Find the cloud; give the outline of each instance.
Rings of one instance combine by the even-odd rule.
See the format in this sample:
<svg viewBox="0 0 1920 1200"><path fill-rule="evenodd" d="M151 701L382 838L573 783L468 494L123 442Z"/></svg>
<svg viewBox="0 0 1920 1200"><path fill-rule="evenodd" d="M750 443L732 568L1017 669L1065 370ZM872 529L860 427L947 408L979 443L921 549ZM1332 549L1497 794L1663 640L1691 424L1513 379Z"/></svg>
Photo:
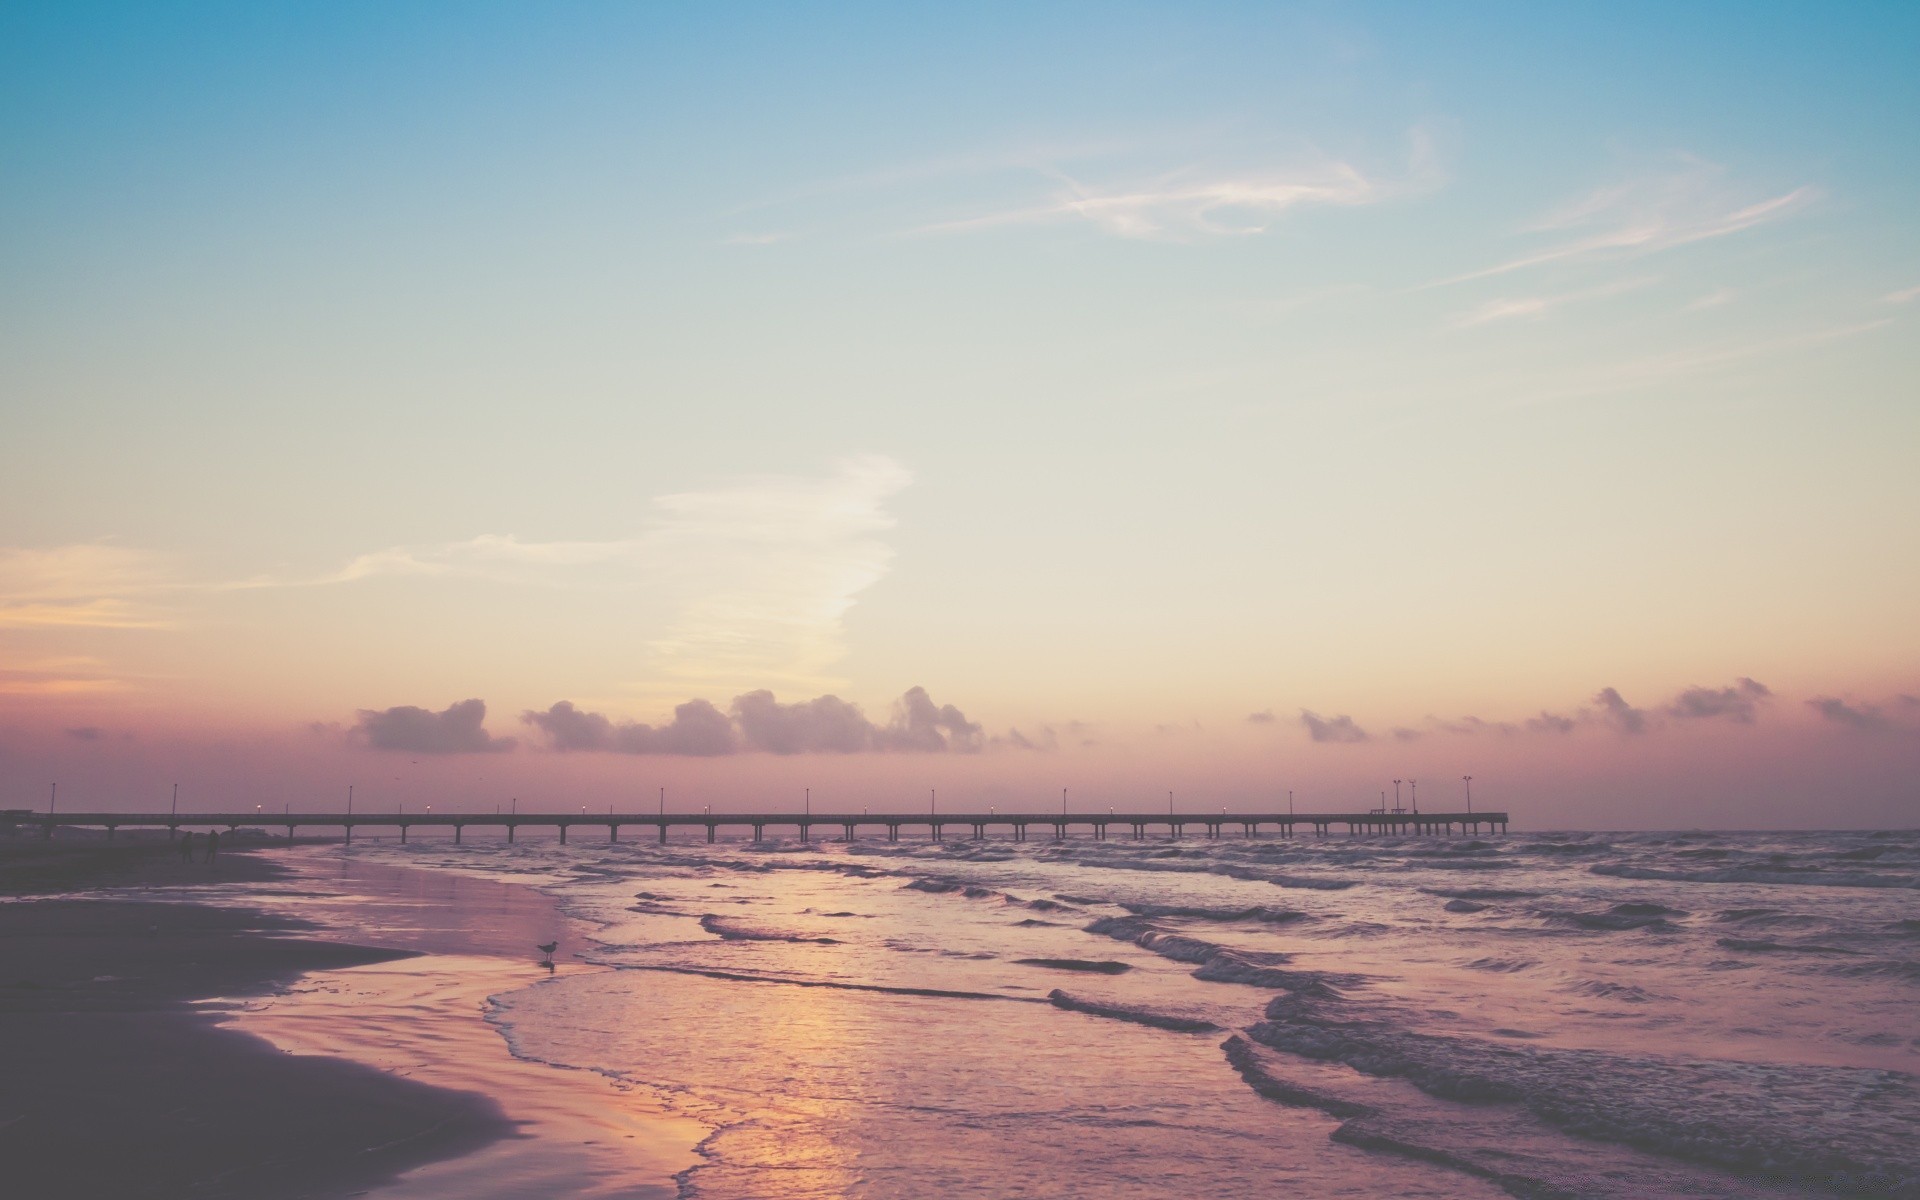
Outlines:
<svg viewBox="0 0 1920 1200"><path fill-rule="evenodd" d="M452 576L520 586L579 586L629 590L643 587L675 611L657 636L643 643L651 678L679 681L681 686L735 686L748 679L769 679L797 686L830 685L829 667L844 656L841 621L860 593L886 574L893 552L877 535L895 526L886 503L913 478L903 466L883 455L842 458L828 477L763 476L704 490L658 495L652 527L630 538L605 541L524 542L510 535L487 535L434 547L395 547L358 557L322 583L345 583L382 575Z"/></svg>
<svg viewBox="0 0 1920 1200"><path fill-rule="evenodd" d="M1525 721L1524 728L1527 732L1534 733L1571 734L1577 727L1578 721L1574 718L1542 710L1537 717Z"/></svg>
<svg viewBox="0 0 1920 1200"><path fill-rule="evenodd" d="M1687 311L1702 311L1724 306L1737 298L1738 294L1733 288L1721 287L1712 292L1701 295L1684 306Z"/></svg>
<svg viewBox="0 0 1920 1200"><path fill-rule="evenodd" d="M1259 712L1251 713L1245 718L1248 723L1264 725L1276 723L1277 718L1271 710L1264 710Z"/></svg>
<svg viewBox="0 0 1920 1200"><path fill-rule="evenodd" d="M1526 232L1556 237L1552 243L1489 267L1444 279L1441 284L1455 284L1552 264L1633 257L1742 232L1788 217L1812 203L1820 194L1819 189L1804 185L1774 196L1755 200L1737 196L1726 185L1722 168L1696 159L1684 159L1676 169L1593 191L1534 223Z"/></svg>
<svg viewBox="0 0 1920 1200"><path fill-rule="evenodd" d="M742 735L745 749L781 754L810 753L855 753L873 749L875 728L856 706L833 695L782 705L771 691L759 690L736 697L730 708Z"/></svg>
<svg viewBox="0 0 1920 1200"><path fill-rule="evenodd" d="M952 705L935 705L924 688L913 687L895 701L886 724L873 723L853 704L831 695L782 705L771 691L759 690L736 696L726 713L700 698L677 706L673 722L657 727L634 723L616 723L602 714L579 710L572 702L560 701L545 711L525 711L521 720L539 729L556 751L598 751L635 754L711 756L755 752L776 754L893 752L928 753L974 753L985 745L984 730ZM1024 738L1025 748L1039 748Z"/></svg>
<svg viewBox="0 0 1920 1200"><path fill-rule="evenodd" d="M1893 304L1904 304L1920 298L1920 286L1914 286L1885 294L1882 298L1883 302Z"/></svg>
<svg viewBox="0 0 1920 1200"><path fill-rule="evenodd" d="M1514 298L1501 298L1490 300L1456 319L1453 325L1457 328L1467 328L1514 319L1540 319L1565 306L1589 300L1605 298L1646 287L1659 281L1653 276L1620 281L1602 286L1557 294Z"/></svg>
<svg viewBox="0 0 1920 1200"><path fill-rule="evenodd" d="M128 681L112 677L108 667L98 659L81 656L59 656L19 661L9 666L0 667L0 695L55 697L104 694L132 690Z"/></svg>
<svg viewBox="0 0 1920 1200"><path fill-rule="evenodd" d="M1369 735L1347 715L1337 715L1331 718L1323 718L1311 711L1302 709L1300 720L1314 742L1331 743L1355 743L1369 740Z"/></svg>
<svg viewBox="0 0 1920 1200"><path fill-rule="evenodd" d="M782 232L738 232L730 235L723 239L723 244L733 246L758 247L772 245L788 239L789 234Z"/></svg>
<svg viewBox="0 0 1920 1200"><path fill-rule="evenodd" d="M1818 697L1805 702L1828 721L1864 732L1884 732L1894 727L1879 707L1870 705L1852 705L1836 697Z"/></svg>
<svg viewBox="0 0 1920 1200"><path fill-rule="evenodd" d="M1599 707L1601 720L1619 732L1634 735L1644 733L1648 727L1648 715L1645 710L1636 708L1627 703L1614 687L1606 687L1594 696L1593 703Z"/></svg>
<svg viewBox="0 0 1920 1200"><path fill-rule="evenodd" d="M991 738L992 744L1009 746L1016 749L1034 752L1052 752L1058 748L1059 740L1058 732L1051 726L1042 726L1036 735L1028 736L1016 727L1010 729L1006 735Z"/></svg>
<svg viewBox="0 0 1920 1200"><path fill-rule="evenodd" d="M1585 373L1575 382L1526 397L1524 402L1564 401L1635 389L1756 359L1775 357L1791 351L1818 347L1872 333L1895 324L1894 318L1880 318L1844 326L1826 326L1798 331L1780 330L1758 339L1724 339L1718 343L1643 357Z"/></svg>
<svg viewBox="0 0 1920 1200"><path fill-rule="evenodd" d="M1758 705L1771 698L1772 690L1754 680L1742 677L1733 686L1717 689L1694 687L1683 690L1666 710L1668 715L1682 719L1703 719L1722 718L1741 723L1753 723Z"/></svg>
<svg viewBox="0 0 1920 1200"><path fill-rule="evenodd" d="M1405 727L1396 727L1389 732L1396 741L1407 742L1418 740L1424 736L1421 731Z"/></svg>
<svg viewBox="0 0 1920 1200"><path fill-rule="evenodd" d="M514 739L492 737L482 728L486 707L481 699L469 699L453 704L439 713L413 706L399 706L382 710L359 710L353 733L373 749L433 754L501 752L513 749Z"/></svg>
<svg viewBox="0 0 1920 1200"><path fill-rule="evenodd" d="M1506 722L1491 722L1475 716L1467 716L1451 722L1428 718L1444 732L1469 735L1488 733L1511 735L1519 731L1517 726Z"/></svg>
<svg viewBox="0 0 1920 1200"><path fill-rule="evenodd" d="M1289 168L1204 174L1191 169L1172 172L1134 184L1092 185L1055 172L1058 185L1052 195L1038 204L921 227L913 232L923 234L963 233L1001 227L1082 221L1102 233L1119 238L1185 241L1243 237L1265 233L1277 220L1298 208L1317 206L1352 207L1378 203L1438 181L1432 139L1418 127L1410 134L1411 150L1404 180L1386 181L1371 177L1353 164L1328 158Z"/></svg>
<svg viewBox="0 0 1920 1200"><path fill-rule="evenodd" d="M92 742L108 736L106 729L95 726L84 726L63 730L66 735L77 740Z"/></svg>
<svg viewBox="0 0 1920 1200"><path fill-rule="evenodd" d="M50 626L125 629L164 628L168 622L150 603L137 602L133 597L150 594L164 585L164 567L158 555L106 542L89 542L42 548L0 547L0 628L46 627Z"/></svg>
<svg viewBox="0 0 1920 1200"><path fill-rule="evenodd" d="M825 476L764 476L654 497L651 514L631 536L616 539L532 541L497 532L433 545L393 546L357 555L335 569L319 573L199 581L183 578L157 555L101 542L40 549L0 548L0 626L81 626L99 628L161 628L171 623L157 601L235 592L350 586L378 578L461 580L494 586L641 593L656 608L643 635L629 639L638 669L673 694L770 682L786 687L824 689L839 683L829 672L844 655L843 619L860 594L887 573L893 553L881 536L895 525L887 503L912 481L907 469L882 454L841 458Z"/></svg>
<svg viewBox="0 0 1920 1200"><path fill-rule="evenodd" d="M558 751L602 751L635 754L671 754L695 756L716 756L734 752L737 745L731 720L708 701L695 699L677 706L672 722L658 727L629 722L616 724L602 714L579 711L571 701L558 701L545 712L526 711L521 719L546 733L550 747Z"/></svg>
<svg viewBox="0 0 1920 1200"><path fill-rule="evenodd" d="M954 705L934 705L924 688L915 686L894 702L891 720L886 728L876 731L876 746L881 749L924 752L950 751L969 753L978 751L983 743L982 726L968 721Z"/></svg>

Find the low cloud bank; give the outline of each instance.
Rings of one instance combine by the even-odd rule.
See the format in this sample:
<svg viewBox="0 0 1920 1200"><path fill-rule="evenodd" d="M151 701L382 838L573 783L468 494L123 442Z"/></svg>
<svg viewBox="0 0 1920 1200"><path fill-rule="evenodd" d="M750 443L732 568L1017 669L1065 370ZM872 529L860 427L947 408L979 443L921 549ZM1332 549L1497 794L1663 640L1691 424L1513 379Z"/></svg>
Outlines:
<svg viewBox="0 0 1920 1200"><path fill-rule="evenodd" d="M482 727L486 710L485 702L476 698L458 702L438 713L415 706L398 706L382 710L359 710L353 734L374 749L430 754L506 752L515 746L515 739L491 737Z"/></svg>
<svg viewBox="0 0 1920 1200"><path fill-rule="evenodd" d="M1717 689L1693 687L1680 693L1666 711L1671 716L1681 719L1701 719L1722 718L1749 725L1754 721L1758 705L1773 697L1770 689L1750 678L1741 677L1733 686Z"/></svg>
<svg viewBox="0 0 1920 1200"><path fill-rule="evenodd" d="M1356 724L1351 717L1343 714L1326 719L1311 711L1302 709L1299 719L1313 741L1324 743L1355 743L1369 740L1369 734Z"/></svg>
<svg viewBox="0 0 1920 1200"><path fill-rule="evenodd" d="M1894 728L1893 722L1887 717L1883 709L1875 705L1851 704L1838 697L1815 697L1807 702L1808 706L1829 722L1864 732L1883 732Z"/></svg>
<svg viewBox="0 0 1920 1200"><path fill-rule="evenodd" d="M672 722L657 727L636 723L618 723L599 713L581 711L570 701L560 701L544 711L527 710L521 720L540 730L553 750L706 756L761 752L785 755L813 753L976 753L986 744L984 730L953 705L937 705L923 687L913 687L895 701L885 724L870 720L857 705L830 695L783 705L771 691L760 690L736 696L725 713L706 700L693 700L677 707ZM1018 740L1024 748L1035 748L1026 738Z"/></svg>
<svg viewBox="0 0 1920 1200"><path fill-rule="evenodd" d="M1747 676L1723 687L1691 686L1679 692L1667 704L1647 707L1634 705L1615 687L1601 688L1585 705L1568 711L1538 710L1538 715L1518 721L1495 721L1472 715L1450 719L1428 716L1424 729L1394 727L1385 736L1407 743L1431 734L1470 736L1571 735L1584 728L1606 728L1624 736L1646 735L1672 722L1723 721L1747 726L1755 723L1762 708L1776 697L1771 688ZM1358 743L1372 740L1371 735L1347 714L1325 717L1312 710L1302 708L1298 721L1315 743ZM1860 729L1878 729L1890 726L1884 710L1873 706L1854 706L1828 696L1807 702L1830 721ZM1248 722L1263 725L1272 719L1269 713L1262 712L1249 715ZM1920 710L1920 699L1911 706Z"/></svg>

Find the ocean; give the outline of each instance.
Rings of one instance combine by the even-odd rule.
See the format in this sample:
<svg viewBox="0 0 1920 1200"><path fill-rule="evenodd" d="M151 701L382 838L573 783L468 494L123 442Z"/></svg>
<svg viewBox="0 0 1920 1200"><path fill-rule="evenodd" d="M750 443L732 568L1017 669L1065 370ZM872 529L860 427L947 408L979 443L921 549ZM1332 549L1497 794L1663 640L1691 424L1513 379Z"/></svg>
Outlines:
<svg viewBox="0 0 1920 1200"><path fill-rule="evenodd" d="M596 964L491 996L485 1015L521 1060L599 1073L706 1130L679 1194L716 1200L756 1197L1920 1196L1920 835L1913 832L1519 834L1472 839L1396 838L693 843L363 841L307 854L450 871L533 885L597 931L589 944L562 944L561 961Z"/></svg>

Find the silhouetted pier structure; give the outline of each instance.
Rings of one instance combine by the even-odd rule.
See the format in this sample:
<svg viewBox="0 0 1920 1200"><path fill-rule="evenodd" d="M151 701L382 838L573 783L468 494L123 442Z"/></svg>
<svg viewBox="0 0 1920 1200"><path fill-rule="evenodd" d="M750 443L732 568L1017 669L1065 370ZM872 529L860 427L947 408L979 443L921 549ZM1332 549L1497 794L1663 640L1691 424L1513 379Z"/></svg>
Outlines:
<svg viewBox="0 0 1920 1200"><path fill-rule="evenodd" d="M1114 827L1129 832L1134 840L1144 840L1152 830L1180 839L1190 830L1203 830L1205 838L1258 837L1265 829L1287 839L1304 831L1326 838L1338 827L1344 835L1430 836L1507 831L1507 812L1146 813L1142 812L1051 813L990 811L986 812L928 813L739 813L735 814L581 813L310 812L262 813L8 813L10 824L39 827L49 839L57 826L104 828L111 839L119 828L166 828L170 838L181 829L284 829L290 841L298 830L342 830L348 843L357 829L398 829L403 843L412 829L453 829L453 842L460 843L467 828L502 829L510 843L521 829L557 828L562 843L574 828L605 830L608 842L619 842L622 830L643 830L665 843L671 829L704 830L707 842L715 842L721 829L750 829L753 841L765 840L767 830L795 829L801 842L811 841L816 830L838 830L846 841L856 841L864 829L897 843L902 829L924 829L933 841L945 840L956 829L983 840L990 830L1010 832L1013 841L1028 841L1030 829L1050 831L1055 839L1065 840L1071 831L1086 830L1095 840L1106 840Z"/></svg>

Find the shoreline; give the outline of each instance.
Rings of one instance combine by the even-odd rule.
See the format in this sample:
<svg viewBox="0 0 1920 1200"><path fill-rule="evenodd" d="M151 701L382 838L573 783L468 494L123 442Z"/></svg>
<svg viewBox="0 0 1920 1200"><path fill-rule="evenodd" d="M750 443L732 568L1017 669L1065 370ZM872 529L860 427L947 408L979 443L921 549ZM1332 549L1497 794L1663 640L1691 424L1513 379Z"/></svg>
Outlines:
<svg viewBox="0 0 1920 1200"><path fill-rule="evenodd" d="M221 1019L292 1054L324 1053L380 1068L434 1086L496 1097L515 1130L510 1137L409 1170L366 1193L375 1200L459 1200L479 1196L541 1200L554 1195L670 1200L679 1194L674 1175L700 1162L695 1148L712 1129L668 1110L658 1099L602 1074L518 1058L486 1012L488 998L570 976L611 972L609 968L570 961L573 948L590 944L593 927L566 915L553 898L530 886L428 868L358 861L347 855L310 855L289 864L295 880L312 880L349 893L346 913L378 922L378 931L355 930L359 940L418 952L413 957L346 969L308 972L293 990L238 1006ZM538 965L535 943L557 937L563 942L551 973Z"/></svg>
<svg viewBox="0 0 1920 1200"><path fill-rule="evenodd" d="M230 1197L234 1200L314 1200L344 1196L439 1197L541 1195L540 1174L591 1159L590 1184L574 1194L666 1198L705 1130L601 1079L517 1059L483 1012L486 997L545 980L531 948L567 920L550 898L532 888L320 855L280 858L286 848L231 850L213 864L182 862L167 844L47 848L0 842L0 1087L0 1161L7 1162L9 1188L44 1199ZM619 1153L573 1149L611 1138ZM571 925L563 936L579 945L585 932ZM217 900L185 894L214 885Z"/></svg>
<svg viewBox="0 0 1920 1200"><path fill-rule="evenodd" d="M481 1095L434 1088L343 1059L292 1059L253 1035L221 1027L197 1004L211 997L265 994L313 970L349 968L410 957L405 952L324 941L311 923L253 909L129 896L73 898L70 892L108 888L166 889L183 884L281 879L277 866L238 854L190 875L159 856L117 854L105 857L62 852L55 866L65 888L52 893L37 879L28 895L13 887L0 909L0 1107L0 1150L10 1190L45 1199L199 1197L276 1200L349 1194L378 1184L420 1163L470 1152L512 1132L496 1103Z"/></svg>

